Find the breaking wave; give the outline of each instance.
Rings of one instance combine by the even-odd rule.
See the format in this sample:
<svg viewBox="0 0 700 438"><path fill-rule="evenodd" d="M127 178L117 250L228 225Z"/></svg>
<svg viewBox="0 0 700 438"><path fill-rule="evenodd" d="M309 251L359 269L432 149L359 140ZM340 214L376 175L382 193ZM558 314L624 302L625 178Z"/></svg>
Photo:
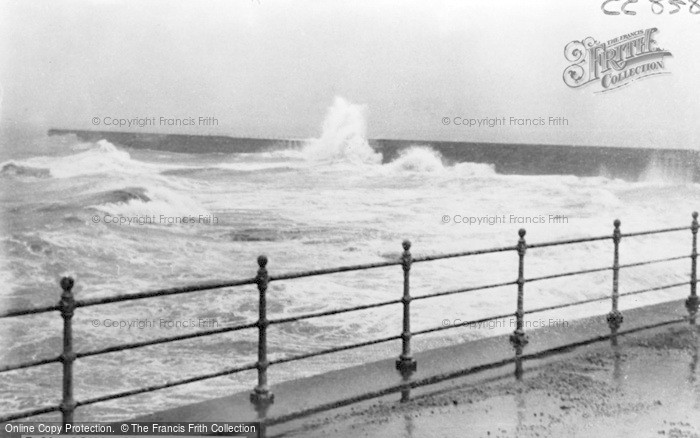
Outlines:
<svg viewBox="0 0 700 438"><path fill-rule="evenodd" d="M2 174L24 174L32 176L42 175L40 177L69 178L79 176L105 173L132 174L151 166L136 160L132 160L128 152L120 150L115 146L106 140L102 140L90 146L83 145L83 151L76 154L57 157L41 156L28 159L17 163L13 162L4 163L2 167Z"/></svg>
<svg viewBox="0 0 700 438"><path fill-rule="evenodd" d="M14 162L5 162L0 169L0 174L4 177L23 177L46 178L50 178L50 170L45 168L41 168L18 164Z"/></svg>
<svg viewBox="0 0 700 438"><path fill-rule="evenodd" d="M450 171L454 172L457 176L491 176L496 174L493 165L467 162L463 163L457 163L451 166L447 164L443 156L437 151L427 146L412 146L401 151L396 159L384 166L396 172L429 173L445 173Z"/></svg>
<svg viewBox="0 0 700 438"><path fill-rule="evenodd" d="M308 140L301 153L308 161L317 162L336 162L362 164L381 164L383 155L375 151L369 144L366 138L366 127L363 106L352 104L340 97L336 97L334 103L329 109L323 124L321 137Z"/></svg>
<svg viewBox="0 0 700 438"><path fill-rule="evenodd" d="M447 163L439 152L428 146L415 145L402 150L397 158L388 163L382 164L383 157L381 153L373 149L366 137L366 124L363 106L351 103L341 97L336 97L333 104L328 110L320 137L308 140L302 151L291 150L276 152L277 156L294 157L300 155L309 163L337 164L376 167L381 166L385 170L402 173L443 173L450 170L462 175L486 176L495 174L494 166L489 164L465 163L458 163L452 166Z"/></svg>

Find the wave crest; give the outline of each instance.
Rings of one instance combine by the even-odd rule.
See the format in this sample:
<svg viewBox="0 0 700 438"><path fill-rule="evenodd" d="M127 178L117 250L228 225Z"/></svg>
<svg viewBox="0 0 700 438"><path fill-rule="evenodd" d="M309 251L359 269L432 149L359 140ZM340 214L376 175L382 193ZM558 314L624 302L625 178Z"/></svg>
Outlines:
<svg viewBox="0 0 700 438"><path fill-rule="evenodd" d="M4 164L2 170L3 174L60 178L68 178L77 176L106 173L133 173L142 170L145 164L132 160L128 152L122 151L106 140L101 140L84 149L85 144L80 144L82 151L75 154L63 156L43 156L31 158L20 162L11 162Z"/></svg>
<svg viewBox="0 0 700 438"><path fill-rule="evenodd" d="M23 165L11 161L3 164L0 173L4 177L22 177L45 178L51 177L50 170L46 168L42 168Z"/></svg>
<svg viewBox="0 0 700 438"><path fill-rule="evenodd" d="M490 176L496 174L493 164L474 163L468 162L462 163L458 163L452 166L447 165L443 156L437 151L428 146L411 146L401 151L396 159L386 165L392 170L396 172L425 173L442 173L451 172L459 176Z"/></svg>
<svg viewBox="0 0 700 438"><path fill-rule="evenodd" d="M131 187L107 191L99 194L93 199L93 204L87 207L98 210L114 216L167 216L174 217L207 215L211 214L191 196L178 190L159 185L151 187Z"/></svg>
<svg viewBox="0 0 700 438"><path fill-rule="evenodd" d="M412 146L401 151L398 157L388 165L395 170L399 171L418 172L422 173L427 172L443 172L445 168L443 157L438 151L426 146Z"/></svg>
<svg viewBox="0 0 700 438"><path fill-rule="evenodd" d="M365 134L366 130L364 112L364 106L352 104L340 97L336 97L334 103L329 109L323 124L322 137L308 140L301 153L307 161L335 162L361 164L382 164L382 154L375 151L368 143Z"/></svg>

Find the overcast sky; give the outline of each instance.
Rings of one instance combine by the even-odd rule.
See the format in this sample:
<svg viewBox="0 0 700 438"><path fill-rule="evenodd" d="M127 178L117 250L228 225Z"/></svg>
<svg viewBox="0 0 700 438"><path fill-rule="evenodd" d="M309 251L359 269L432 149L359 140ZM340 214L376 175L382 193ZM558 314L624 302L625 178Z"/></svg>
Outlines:
<svg viewBox="0 0 700 438"><path fill-rule="evenodd" d="M637 16L604 16L598 0L410 1L273 1L269 0L211 1L46 1L0 2L0 79L2 86L2 126L63 127L93 129L92 117L217 117L218 127L155 129L169 132L281 138L317 137L326 111L336 95L366 106L368 137L383 138L698 148L700 124L700 16L683 11L674 15L653 15L644 1L636 4ZM590 36L602 41L646 27L658 27L657 44L674 54L665 60L671 74L643 80L615 92L594 95L592 88L571 89L562 82L562 72L569 64L563 56L566 43ZM470 128L442 125L442 117L567 117L568 128Z"/></svg>

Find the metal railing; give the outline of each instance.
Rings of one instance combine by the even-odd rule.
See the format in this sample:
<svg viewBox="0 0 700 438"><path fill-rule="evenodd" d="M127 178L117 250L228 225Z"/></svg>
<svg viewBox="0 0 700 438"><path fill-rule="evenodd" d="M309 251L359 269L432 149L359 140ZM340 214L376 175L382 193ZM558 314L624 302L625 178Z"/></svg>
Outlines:
<svg viewBox="0 0 700 438"><path fill-rule="evenodd" d="M62 363L63 388L62 401L59 405L47 406L21 412L0 416L0 423L60 411L64 424L72 422L76 408L93 404L251 370L257 370L257 383L249 397L263 426L279 423L317 412L393 393L400 392L402 401L410 400L410 389L513 362L517 379L523 378L523 360L543 353L523 355L528 339L524 329L525 315L605 300L612 298L612 308L606 318L614 341L623 322L623 316L618 307L620 297L690 285L690 293L685 303L689 316L684 318L695 325L699 304L697 293L697 250L698 212L693 212L691 226L627 233L621 233L619 220L615 220L612 235L546 242L528 245L525 239L526 229L520 229L517 244L513 246L418 257L411 256L411 243L404 240L402 254L399 260L275 275L268 275L266 255L257 258L259 268L256 277L228 282L199 284L190 286L100 298L76 300L72 292L74 280L68 277L61 278L60 285L63 290L59 304L27 309L10 310L0 314L1 319L59 311L63 320L63 349L61 355L0 367L0 373L54 363ZM72 318L76 309L105 304L157 297L163 297L238 286L257 285L259 301L257 322L125 344L87 351L74 352ZM73 393L73 365L77 359L154 345L254 328L258 329L257 362L223 369L216 372L101 396L75 401ZM275 418L267 418L268 407L275 402L268 383L267 372L270 366L387 342L401 339L401 351L395 365L402 378L401 384ZM373 269L401 265L403 272L403 288L401 298L392 300L282 318L268 319L267 308L267 289L270 282ZM267 329L271 325L289 323L314 318L387 306L402 303L403 323L400 335L389 336L268 361ZM464 370L417 380L410 379L417 369L417 363L411 353L411 337L469 325L512 317L516 317L516 329L509 337L515 352L514 358ZM518 254L518 275L516 280L414 296L410 292L410 272L413 264L445 259L514 251ZM517 286L516 311L457 324L412 331L410 306L413 301L515 285ZM613 265L530 278L525 278L525 256L528 249L583 243L611 239L614 245ZM524 292L526 283L605 271L613 271L612 294L563 304L524 311ZM691 230L691 254L620 265L619 250L622 238L659 234L686 230ZM691 259L690 280L623 293L619 293L619 273L621 269L678 260ZM672 320L655 326L680 321Z"/></svg>

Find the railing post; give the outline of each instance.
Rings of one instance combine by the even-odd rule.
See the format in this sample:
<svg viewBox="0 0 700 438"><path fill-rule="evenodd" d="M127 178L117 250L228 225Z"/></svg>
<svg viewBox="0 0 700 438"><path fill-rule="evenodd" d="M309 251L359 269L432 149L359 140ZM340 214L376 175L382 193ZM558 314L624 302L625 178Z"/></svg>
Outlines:
<svg viewBox="0 0 700 438"><path fill-rule="evenodd" d="M63 365L63 390L62 401L60 405L60 409L62 416L63 425L73 422L73 416L75 408L75 402L73 396L73 363L75 359L75 354L73 350L72 327L72 319L75 307L75 302L72 290L75 281L70 277L63 277L60 282L61 287L63 291L59 305L64 324L63 325L63 351L61 357L61 361Z"/></svg>
<svg viewBox="0 0 700 438"><path fill-rule="evenodd" d="M695 325L699 306L699 300L697 294L697 237L699 225L698 222L698 212L693 212L692 214L693 220L691 224L692 242L691 261L690 295L686 300L685 305L689 314L690 325Z"/></svg>
<svg viewBox="0 0 700 438"><path fill-rule="evenodd" d="M256 278L256 281L259 293L259 318L257 323L258 331L258 359L256 365L258 377L258 384L250 395L250 400L255 406L255 408L261 421L261 436L264 436L264 426L263 421L267 413L268 408L274 401L274 395L270 392L267 381L267 369L269 365L267 358L267 329L269 322L266 317L266 292L269 280L266 266L268 261L266 256L260 255L257 260L259 267Z"/></svg>
<svg viewBox="0 0 700 438"><path fill-rule="evenodd" d="M529 343L528 338L524 331L524 286L525 282L524 273L524 259L527 247L524 237L526 233L525 228L518 231L520 238L517 244L517 250L519 258L519 263L517 284L518 288L516 319L516 330L510 336L510 341L516 352L516 359L515 364L516 366L515 375L517 379L521 379L523 374L522 359L523 348Z"/></svg>
<svg viewBox="0 0 700 438"><path fill-rule="evenodd" d="M410 241L406 240L402 244L404 251L402 255L402 265L404 276L402 301L403 305L403 329L401 337L402 339L402 352L399 358L396 362L396 368L401 374L405 383L409 381L412 375L417 369L417 362L412 358L411 353L410 303L412 299L410 295L409 277L412 261L410 250L411 245ZM406 403L410 398L410 388L402 390L402 396L401 401Z"/></svg>
<svg viewBox="0 0 700 438"><path fill-rule="evenodd" d="M610 340L614 355L613 380L619 384L622 375L621 364L621 354L618 342L617 332L623 321L623 315L618 311L619 291L619 246L621 239L620 222L617 218L614 222L614 229L612 238L614 243L613 274L612 301L612 310L607 316L607 320L611 333Z"/></svg>
<svg viewBox="0 0 700 438"><path fill-rule="evenodd" d="M620 227L621 223L619 219L614 220L614 231L612 236L614 245L613 276L612 305L612 309L607 316L607 321L612 334L611 339L614 347L617 342L617 332L623 321L623 316L618 309L619 293L619 247L621 239L621 234Z"/></svg>

